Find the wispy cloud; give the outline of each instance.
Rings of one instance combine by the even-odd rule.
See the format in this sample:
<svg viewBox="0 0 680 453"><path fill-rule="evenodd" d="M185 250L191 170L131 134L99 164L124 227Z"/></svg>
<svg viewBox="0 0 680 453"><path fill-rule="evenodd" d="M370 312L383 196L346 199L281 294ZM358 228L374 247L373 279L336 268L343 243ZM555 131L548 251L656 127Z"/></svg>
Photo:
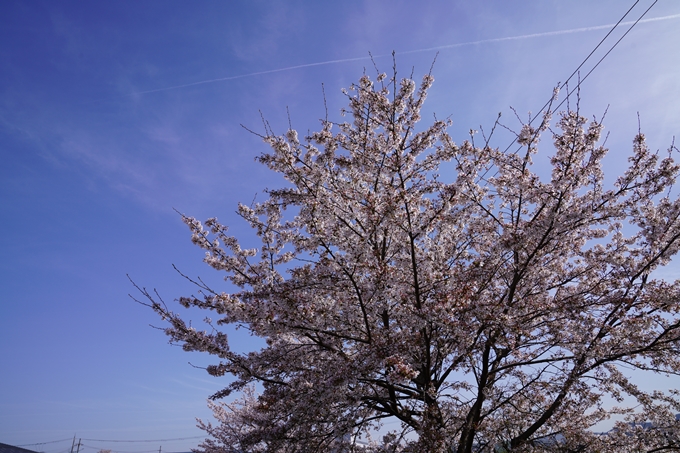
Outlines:
<svg viewBox="0 0 680 453"><path fill-rule="evenodd" d="M570 34L594 31L613 28L615 24L602 25L547 32L529 34L498 38L494 38L416 49L399 52L399 54L410 54L444 50L469 46L504 42ZM359 61L371 60L371 56L359 57L330 60L290 66L274 69L226 77L205 80L184 84L132 93L131 96L167 91L207 84L227 81L256 76L295 70L312 67ZM670 15L639 20L638 23L645 23L680 18L680 14ZM618 26L634 25L635 21L628 21L622 22ZM381 58L389 55L376 55L372 58Z"/></svg>

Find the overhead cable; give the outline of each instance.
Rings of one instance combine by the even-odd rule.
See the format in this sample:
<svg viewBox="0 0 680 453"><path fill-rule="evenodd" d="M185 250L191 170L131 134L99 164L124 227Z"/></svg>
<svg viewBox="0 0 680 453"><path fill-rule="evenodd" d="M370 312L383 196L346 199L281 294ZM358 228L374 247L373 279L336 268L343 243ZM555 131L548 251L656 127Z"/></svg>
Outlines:
<svg viewBox="0 0 680 453"><path fill-rule="evenodd" d="M567 95L554 110L556 110L568 99L570 94L579 89L581 85L587 78L600 64L614 49L623 39L643 18L655 5L659 0L655 0L626 31L609 49L581 80L580 78L577 85L567 93ZM570 79L574 76L593 54L618 26L634 7L638 4L640 0L637 0L597 45L569 77L566 81L559 86L560 89L567 85ZM551 99L528 121L529 126L537 117L541 115L542 111L552 103L554 99ZM504 151L507 152L510 148L516 142L517 138L515 138Z"/></svg>
<svg viewBox="0 0 680 453"><path fill-rule="evenodd" d="M73 439L71 438L66 438L68 439L63 439L51 441L36 443L28 444L26 444L16 445L20 447L28 446L32 446L49 444L54 443L68 441Z"/></svg>
<svg viewBox="0 0 680 453"><path fill-rule="evenodd" d="M155 439L147 440L149 439L141 440L115 440L95 439L91 439L81 438L85 441L108 442L135 443L140 442L138 443L147 442L163 442L176 441L198 439L203 439L207 436L203 435L204 436L198 436L178 438L162 439Z"/></svg>

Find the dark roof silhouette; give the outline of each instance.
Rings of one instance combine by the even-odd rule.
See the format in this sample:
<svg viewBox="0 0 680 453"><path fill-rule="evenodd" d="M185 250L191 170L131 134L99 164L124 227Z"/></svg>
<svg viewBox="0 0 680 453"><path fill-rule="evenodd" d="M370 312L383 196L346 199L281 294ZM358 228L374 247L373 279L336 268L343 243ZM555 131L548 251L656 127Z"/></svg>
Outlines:
<svg viewBox="0 0 680 453"><path fill-rule="evenodd" d="M23 448L6 444L2 443L0 443L0 453L37 453L36 451Z"/></svg>

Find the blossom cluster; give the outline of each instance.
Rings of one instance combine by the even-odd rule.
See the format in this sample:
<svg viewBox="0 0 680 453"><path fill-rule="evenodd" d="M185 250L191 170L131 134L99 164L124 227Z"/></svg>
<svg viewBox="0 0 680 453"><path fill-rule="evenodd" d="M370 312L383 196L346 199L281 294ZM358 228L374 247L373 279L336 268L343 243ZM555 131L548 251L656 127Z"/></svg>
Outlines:
<svg viewBox="0 0 680 453"><path fill-rule="evenodd" d="M267 342L261 350L240 354L230 350L225 333L197 331L162 303L151 304L170 324L165 332L187 349L208 352L220 360L207 371L216 376L230 374L235 379L215 399L240 390L244 398L231 404L212 404L219 425L200 424L212 437L201 446L206 453L228 452L401 451L655 451L678 446L678 424L671 415L680 409L678 395L643 391L626 376L625 369L674 375L680 373L680 283L653 279L653 271L669 262L680 246L680 201L670 193L680 167L670 158L650 152L641 133L635 137L628 168L610 187L605 184L602 162L608 150L599 144L602 125L573 111L561 112L550 130L547 111L540 126L525 125L516 136L520 152L507 152L467 141L456 144L448 134L446 120L420 127L420 112L433 78L428 74L421 82L380 75L375 83L366 74L347 91L349 123L323 120L321 130L301 139L295 129L278 136L268 130L263 139L271 149L258 160L287 179L288 187L269 191L266 201L237 209L260 239L259 248L247 249L214 217L204 223L184 216L194 243L206 251L205 263L224 273L237 290L227 294L202 285L203 297L181 297L180 304L211 310L218 316L217 325L240 325ZM623 423L609 436L598 436L589 428L617 413L654 423L654 431ZM539 152L539 139L552 131L551 174L542 176L532 170L532 156ZM391 419L401 426L381 439L371 440L372 430ZM450 162L456 169L442 177L439 173L441 163ZM604 406L611 397L622 404L616 407Z"/></svg>

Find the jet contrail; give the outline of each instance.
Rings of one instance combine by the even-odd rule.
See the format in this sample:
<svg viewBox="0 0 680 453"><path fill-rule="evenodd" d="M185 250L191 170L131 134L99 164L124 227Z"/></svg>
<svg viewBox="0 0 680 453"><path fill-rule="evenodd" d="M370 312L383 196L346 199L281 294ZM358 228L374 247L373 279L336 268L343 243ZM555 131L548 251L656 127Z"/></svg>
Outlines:
<svg viewBox="0 0 680 453"><path fill-rule="evenodd" d="M206 80L202 81L169 87L133 93L134 95L151 93L164 91L205 84L217 82L226 81L242 78L273 73L286 71L303 68L340 63L370 59L370 57L358 57L352 58L325 61L298 65L275 69L256 72L233 76ZM375 58L383 57L384 55L375 56Z"/></svg>
<svg viewBox="0 0 680 453"><path fill-rule="evenodd" d="M418 53L462 47L475 45L527 39L593 31L611 28L616 24L603 25L548 32L530 34L499 38L493 38L438 46L404 51L399 53L400 55ZM131 95L138 95L166 91L200 85L274 73L294 70L304 68L319 66L366 60L371 60L370 56L360 57L340 59L304 64L232 76L212 79L168 87L144 91L134 93ZM664 16L639 20L639 23L644 23L665 20L680 18L680 14ZM619 26L626 25L632 25L636 21L619 22ZM372 58L381 58L389 55L377 55Z"/></svg>
<svg viewBox="0 0 680 453"><path fill-rule="evenodd" d="M507 41L560 35L584 32L612 28L615 24L602 25L587 27L556 31L531 34L508 37L487 39L439 46L428 48L406 51L399 54L406 54L453 48L474 45ZM671 19L680 18L680 14L675 14L666 16L639 20L638 23L644 23ZM629 25L633 25L635 21L620 22L618 26Z"/></svg>

